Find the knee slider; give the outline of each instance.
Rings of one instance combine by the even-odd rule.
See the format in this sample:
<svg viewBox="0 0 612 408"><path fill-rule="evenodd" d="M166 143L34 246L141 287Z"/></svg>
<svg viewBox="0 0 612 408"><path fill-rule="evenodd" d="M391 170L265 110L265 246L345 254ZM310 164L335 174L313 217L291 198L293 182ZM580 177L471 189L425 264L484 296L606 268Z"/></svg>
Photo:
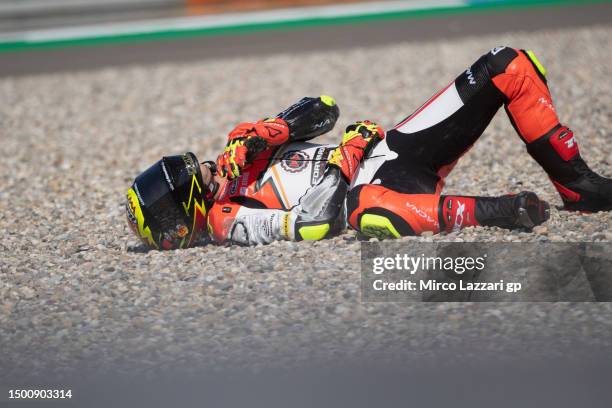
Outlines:
<svg viewBox="0 0 612 408"><path fill-rule="evenodd" d="M365 213L360 218L359 231L363 234L370 237L375 237L379 239L399 238L402 236L393 225L390 219L381 215Z"/></svg>
<svg viewBox="0 0 612 408"><path fill-rule="evenodd" d="M415 231L407 221L397 214L392 211L385 208L376 207L366 209L359 217L359 226L358 230L364 235L381 239L386 239L399 238L403 236L412 236L416 235Z"/></svg>
<svg viewBox="0 0 612 408"><path fill-rule="evenodd" d="M367 236L376 237L380 239L391 238L399 238L401 235L393 225L390 219L384 215L369 207L360 208L360 196L365 185L360 185L349 191L347 195L347 210L349 223L353 228Z"/></svg>
<svg viewBox="0 0 612 408"><path fill-rule="evenodd" d="M408 221L388 208L384 208L384 203L376 199L373 199L380 186L376 186L360 185L349 191L347 195L347 208L348 220L351 226L356 230L367 236L376 237L380 239L395 238L406 236L416 235L414 230Z"/></svg>

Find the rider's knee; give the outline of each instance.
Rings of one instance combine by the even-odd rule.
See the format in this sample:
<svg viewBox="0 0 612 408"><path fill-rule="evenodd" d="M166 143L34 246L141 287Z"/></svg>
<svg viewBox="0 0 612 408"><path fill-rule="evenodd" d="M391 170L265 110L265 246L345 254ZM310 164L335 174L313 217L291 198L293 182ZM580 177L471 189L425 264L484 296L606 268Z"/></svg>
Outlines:
<svg viewBox="0 0 612 408"><path fill-rule="evenodd" d="M492 80L494 82L496 77L505 72L508 67L518 55L517 51L510 47L503 46L494 48L484 55L483 55L464 72L457 79L455 83L461 97L464 101L479 93L481 90L489 88Z"/></svg>
<svg viewBox="0 0 612 408"><path fill-rule="evenodd" d="M399 238L403 236L412 236L417 235L411 225L403 218L399 215L388 209L379 207L365 209L359 218L359 231L363 234L369 237L375 237L381 239L388 239Z"/></svg>
<svg viewBox="0 0 612 408"><path fill-rule="evenodd" d="M516 49L508 46L499 46L492 49L486 54L482 58L486 65L488 71L491 77L504 73L513 60L515 60L519 53Z"/></svg>
<svg viewBox="0 0 612 408"><path fill-rule="evenodd" d="M533 51L518 50L510 47L505 46L494 48L488 53L483 56L485 62L488 70L491 77L504 73L510 73L515 76L528 76L535 77L534 72L546 84L546 70Z"/></svg>
<svg viewBox="0 0 612 408"><path fill-rule="evenodd" d="M380 186L375 186L363 185L350 190L347 196L347 211L349 223L352 228L367 236L381 239L394 238L405 236L415 235L415 231L407 221L389 208L386 208L384 203L377 199L379 194Z"/></svg>

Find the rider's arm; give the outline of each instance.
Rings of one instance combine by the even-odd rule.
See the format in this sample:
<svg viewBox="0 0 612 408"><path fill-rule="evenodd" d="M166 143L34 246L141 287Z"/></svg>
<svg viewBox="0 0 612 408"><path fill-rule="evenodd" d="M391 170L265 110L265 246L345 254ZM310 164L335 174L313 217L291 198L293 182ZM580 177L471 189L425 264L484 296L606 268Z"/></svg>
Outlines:
<svg viewBox="0 0 612 408"><path fill-rule="evenodd" d="M271 209L251 208L231 202L225 203L216 202L213 206L208 216L208 226L211 236L217 243L230 242L246 245L267 244L277 240L293 240L291 225L295 222L291 212L277 209Z"/></svg>
<svg viewBox="0 0 612 408"><path fill-rule="evenodd" d="M323 177L318 184L308 189L300 199L298 204L289 211L274 209L249 208L233 203L224 204L219 201L214 205L209 216L209 225L213 238L218 242L230 241L248 245L266 244L276 240L320 240L336 232L340 228L344 228L344 201L351 181L360 162L378 141L384 137L384 131L377 124L367 121L360 121L347 127L341 143L332 153Z"/></svg>
<svg viewBox="0 0 612 408"><path fill-rule="evenodd" d="M319 97L304 97L274 117L262 119L255 122L243 122L236 126L228 135L228 142L238 139L249 139L255 137L263 139L268 147L274 147L291 142L308 140L326 133L332 130L339 116L339 109L334 99L328 96L323 95Z"/></svg>
<svg viewBox="0 0 612 408"><path fill-rule="evenodd" d="M288 142L301 141L305 141L324 134L332 130L339 116L339 109L334 99L330 96L322 95L319 97L305 97L278 114L276 118L282 120L287 124L289 131L289 135Z"/></svg>
<svg viewBox="0 0 612 408"><path fill-rule="evenodd" d="M277 240L290 240L297 241L322 239L344 226L343 207L345 197L348 190L348 184L338 168L334 166L330 166L322 180L315 186L310 188L300 200L299 204L289 210L253 208L230 202L217 202L212 208L208 217L209 229L214 240L219 243L227 241L246 245L267 244Z"/></svg>
<svg viewBox="0 0 612 408"><path fill-rule="evenodd" d="M248 167L257 156L263 151L291 142L308 140L328 132L333 128L339 116L339 109L332 97L324 96L314 98L308 97L303 98L273 118L268 118L253 122L244 122L235 127L228 135L228 142L223 153L217 158L217 165L220 175L232 178L238 177L244 168Z"/></svg>

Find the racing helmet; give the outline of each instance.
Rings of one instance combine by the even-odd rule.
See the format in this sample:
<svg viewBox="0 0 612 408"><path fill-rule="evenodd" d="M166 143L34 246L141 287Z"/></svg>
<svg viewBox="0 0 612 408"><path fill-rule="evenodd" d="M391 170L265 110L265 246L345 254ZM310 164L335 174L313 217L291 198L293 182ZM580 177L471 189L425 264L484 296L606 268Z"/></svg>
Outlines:
<svg viewBox="0 0 612 408"><path fill-rule="evenodd" d="M206 214L214 202L213 193L208 186L204 184L198 160L193 153L189 152L184 154L164 157L137 177L127 192L126 212L128 224L135 233L147 246L158 249L169 249L186 248L194 244L201 235L206 232Z"/></svg>

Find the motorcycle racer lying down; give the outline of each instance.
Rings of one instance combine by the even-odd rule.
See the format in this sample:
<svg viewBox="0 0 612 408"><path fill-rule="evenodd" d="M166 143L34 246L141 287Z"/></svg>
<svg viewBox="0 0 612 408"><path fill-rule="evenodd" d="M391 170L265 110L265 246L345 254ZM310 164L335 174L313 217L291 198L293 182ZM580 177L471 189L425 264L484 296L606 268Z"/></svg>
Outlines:
<svg viewBox="0 0 612 408"><path fill-rule="evenodd" d="M348 126L339 146L314 144L307 141L331 130L339 117L339 109L332 97L304 98L275 117L238 125L229 135L225 151L216 161L200 164L192 153L164 158L136 178L127 195L127 214L130 226L146 244L162 249L183 248L192 245L200 234L208 232L216 242L228 241L251 245L280 240L318 240L339 232L346 224L366 235L382 238L455 231L468 226L491 226L529 229L549 219L549 205L531 192L495 197L480 197L441 195L444 180L462 155L476 142L501 106L505 108L513 126L526 145L528 153L543 167L561 196L565 210L591 212L612 210L612 180L595 174L581 158L575 136L557 117L547 85L546 71L532 52L505 47L497 47L481 57L469 68L412 114L385 134L380 126L370 121L361 121Z"/></svg>

